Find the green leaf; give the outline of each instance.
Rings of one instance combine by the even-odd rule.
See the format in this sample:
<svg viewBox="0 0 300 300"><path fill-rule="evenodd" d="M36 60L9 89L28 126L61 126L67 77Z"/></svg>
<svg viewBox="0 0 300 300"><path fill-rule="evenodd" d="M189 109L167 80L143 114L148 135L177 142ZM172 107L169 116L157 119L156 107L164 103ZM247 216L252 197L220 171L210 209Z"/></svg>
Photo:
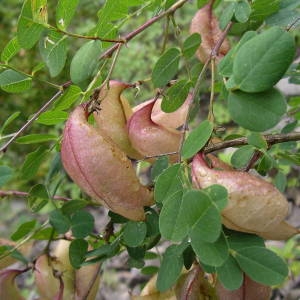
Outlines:
<svg viewBox="0 0 300 300"><path fill-rule="evenodd" d="M83 239L75 239L70 243L69 252L69 259L71 264L75 269L79 269L82 263L84 262L86 253L87 253L88 247L88 242Z"/></svg>
<svg viewBox="0 0 300 300"><path fill-rule="evenodd" d="M63 204L62 208L61 206L62 213L66 215L70 215L80 210L85 207L86 207L87 203L86 201L82 200L72 200Z"/></svg>
<svg viewBox="0 0 300 300"><path fill-rule="evenodd" d="M246 166L252 157L254 153L255 149L252 145L245 145L236 150L231 157L231 164L236 168L240 169Z"/></svg>
<svg viewBox="0 0 300 300"><path fill-rule="evenodd" d="M267 24L271 26L275 26L288 27L292 25L293 24L298 24L297 20L299 20L300 16L300 15L299 11L294 10L290 9L281 9L283 10L279 10L277 13L270 16L266 19L266 24Z"/></svg>
<svg viewBox="0 0 300 300"><path fill-rule="evenodd" d="M8 117L6 121L5 121L0 129L0 137L1 135L9 124L11 124L20 114L20 112L15 112L10 116Z"/></svg>
<svg viewBox="0 0 300 300"><path fill-rule="evenodd" d="M155 181L158 176L166 169L168 168L168 158L167 156L163 156L158 158L157 158L153 165L152 164L151 171L151 180L154 181Z"/></svg>
<svg viewBox="0 0 300 300"><path fill-rule="evenodd" d="M275 185L279 191L283 193L284 192L287 185L287 178L285 174L279 171L276 175L275 178Z"/></svg>
<svg viewBox="0 0 300 300"><path fill-rule="evenodd" d="M25 75L17 72L13 70L5 70L4 72L0 73L0 87L5 91L11 93L20 93L31 88L32 82L32 78Z"/></svg>
<svg viewBox="0 0 300 300"><path fill-rule="evenodd" d="M179 164L174 164L168 168L163 171L157 178L156 183L154 189L154 195L155 201L159 203L163 203L165 201L170 197L177 192L182 190L181 173L181 165Z"/></svg>
<svg viewBox="0 0 300 300"><path fill-rule="evenodd" d="M199 33L193 33L187 38L186 39L183 44L183 50L182 48L183 55L187 58L191 58L195 53L200 45L201 41L201 37Z"/></svg>
<svg viewBox="0 0 300 300"><path fill-rule="evenodd" d="M83 238L87 236L87 235L91 233L94 227L94 218L89 212L85 211L76 211L71 218L71 229L73 234L75 238Z"/></svg>
<svg viewBox="0 0 300 300"><path fill-rule="evenodd" d="M0 187L2 186L12 178L13 174L13 170L10 168L6 166L2 165L0 165Z"/></svg>
<svg viewBox="0 0 300 300"><path fill-rule="evenodd" d="M155 87L157 88L162 87L168 83L176 74L178 72L179 62L181 54L180 50L176 48L170 48L159 58L154 67L152 74L152 81Z"/></svg>
<svg viewBox="0 0 300 300"><path fill-rule="evenodd" d="M48 20L47 7L47 0L32 0L31 3L31 9L34 22L43 24L47 24Z"/></svg>
<svg viewBox="0 0 300 300"><path fill-rule="evenodd" d="M67 44L66 35L64 35L52 30L47 32L47 36L40 40L39 47L41 55L49 70L51 77L57 76L64 68L67 56Z"/></svg>
<svg viewBox="0 0 300 300"><path fill-rule="evenodd" d="M36 232L32 237L33 240L47 240L57 237L55 236L57 235L53 234L54 231L53 227L49 227L42 229Z"/></svg>
<svg viewBox="0 0 300 300"><path fill-rule="evenodd" d="M295 43L291 34L278 27L272 27L243 44L239 50L234 60L233 69L233 76L238 88L243 91L252 93L265 91L273 87L282 77L292 62L295 54Z"/></svg>
<svg viewBox="0 0 300 300"><path fill-rule="evenodd" d="M78 99L82 92L82 91L79 86L74 85L70 85L72 86L69 86L62 96L57 100L54 106L54 110L56 111L60 111L65 110L71 107L74 102Z"/></svg>
<svg viewBox="0 0 300 300"><path fill-rule="evenodd" d="M157 273L159 269L157 266L150 266L152 265L144 267L143 268L141 271L141 272L143 275L147 275L148 276L153 275Z"/></svg>
<svg viewBox="0 0 300 300"><path fill-rule="evenodd" d="M53 141L57 140L57 135L47 134L31 134L29 135L23 136L16 139L16 143L17 142L21 144L27 144L40 143L44 142Z"/></svg>
<svg viewBox="0 0 300 300"><path fill-rule="evenodd" d="M288 274L288 269L286 263L278 256L275 253L268 249L254 246L255 247L244 248L235 253L234 255L242 270L253 280L266 285L274 285L281 284L286 278Z"/></svg>
<svg viewBox="0 0 300 300"><path fill-rule="evenodd" d="M161 292L168 290L177 280L179 278L181 271L183 267L183 260L182 251L179 246L175 245L170 245L172 246L168 247L163 256L162 262L159 270L156 285L157 289Z"/></svg>
<svg viewBox="0 0 300 300"><path fill-rule="evenodd" d="M142 244L146 236L147 231L147 227L145 222L138 222L130 221L124 226L123 239L125 244L130 247L136 247Z"/></svg>
<svg viewBox="0 0 300 300"><path fill-rule="evenodd" d="M227 290L235 290L239 288L242 284L244 278L243 273L236 261L230 254L227 259L223 265L219 267L216 268L218 279Z"/></svg>
<svg viewBox="0 0 300 300"><path fill-rule="evenodd" d="M48 155L49 155L49 151L47 148L39 147L38 149L33 152L29 153L26 157L25 161L21 169L22 177L27 179L28 180L34 177L36 174L40 166L45 160Z"/></svg>
<svg viewBox="0 0 300 300"><path fill-rule="evenodd" d="M257 35L258 34L254 31L247 31L241 38L239 42L232 48L220 62L218 65L218 69L221 75L228 77L232 75L234 58L235 58L236 54L242 45Z"/></svg>
<svg viewBox="0 0 300 300"><path fill-rule="evenodd" d="M210 198L214 203L220 212L221 211L226 207L226 206L228 202L228 193L225 187L215 184L216 185L212 185L202 190L203 192L207 193Z"/></svg>
<svg viewBox="0 0 300 300"><path fill-rule="evenodd" d="M184 159L188 159L192 157L205 146L211 135L213 130L213 124L207 120L205 120L197 127L193 130L191 132L188 136L184 142L182 150L182 158Z"/></svg>
<svg viewBox="0 0 300 300"><path fill-rule="evenodd" d="M267 0L261 0L257 1L254 1L252 4L252 12L250 17L251 21L262 22L268 17L268 16L273 14L279 10L279 6L280 0L271 0L273 1Z"/></svg>
<svg viewBox="0 0 300 300"><path fill-rule="evenodd" d="M63 111L55 110L51 110L53 111L48 111L41 114L36 121L38 123L46 125L55 125L64 122L68 117L68 113Z"/></svg>
<svg viewBox="0 0 300 300"><path fill-rule="evenodd" d="M286 103L284 97L276 89L272 89L267 91L259 93L255 93L251 94L239 91L235 92L230 92L228 98L228 108L231 116L233 120L241 126L247 129L260 132L264 131L273 127L278 123L286 111Z"/></svg>
<svg viewBox="0 0 300 300"><path fill-rule="evenodd" d="M28 204L29 207L32 212L37 212L41 210L49 201L49 196L48 192L46 188L43 184L36 184L30 189L29 194L27 198Z"/></svg>
<svg viewBox="0 0 300 300"><path fill-rule="evenodd" d="M166 239L171 240L176 242L182 240L187 234L189 229L189 225L186 221L184 214L181 210L185 209L184 208L183 197L183 191L178 191L169 197L167 201L165 201L162 209L159 216L159 228L162 236Z"/></svg>
<svg viewBox="0 0 300 300"><path fill-rule="evenodd" d="M43 30L44 30L44 26L43 25L38 23L33 20L32 9L31 5L32 1L30 0L25 0L23 6L21 14L18 22L17 31L17 36L19 44L22 48L29 49L33 47L39 39Z"/></svg>
<svg viewBox="0 0 300 300"><path fill-rule="evenodd" d="M59 29L64 30L68 27L75 13L79 0L59 0L56 9L56 24Z"/></svg>
<svg viewBox="0 0 300 300"><path fill-rule="evenodd" d="M238 251L241 249L250 247L254 246L259 247L265 247L264 240L260 237L257 236L253 234L244 233L226 229L225 232L229 245L230 249L232 249L236 251Z"/></svg>
<svg viewBox="0 0 300 300"><path fill-rule="evenodd" d="M69 229L71 224L69 218L63 214L61 210L59 209L57 209L49 213L49 221L50 223L55 229L59 234L63 234L67 232Z"/></svg>
<svg viewBox="0 0 300 300"><path fill-rule="evenodd" d="M37 223L37 221L36 220L32 220L24 223L20 225L16 231L11 235L11 239L14 241L17 241L21 239L31 232L35 227Z"/></svg>
<svg viewBox="0 0 300 300"><path fill-rule="evenodd" d="M216 207L211 201L206 194L200 191L189 191L185 193L183 198L184 202L184 211L185 223L188 223L192 228L190 232L190 236L192 240L198 239L202 239L206 242L212 243L216 241L220 235L221 231L221 217L220 213Z"/></svg>
<svg viewBox="0 0 300 300"><path fill-rule="evenodd" d="M146 213L146 222L147 230L146 237L151 237L156 236L160 234L159 227L159 217L157 212L153 209L149 208Z"/></svg>
<svg viewBox="0 0 300 300"><path fill-rule="evenodd" d="M259 149L267 149L268 145L265 139L260 133L252 132L251 133L247 138L248 143L253 146Z"/></svg>
<svg viewBox="0 0 300 300"><path fill-rule="evenodd" d="M169 113L173 112L180 108L180 107L185 101L189 93L190 88L192 85L191 81L185 80L180 80L173 85L168 89L166 94L163 98L161 105L161 108L164 112Z"/></svg>
<svg viewBox="0 0 300 300"><path fill-rule="evenodd" d="M100 41L89 41L82 46L76 53L72 60L70 68L70 74L72 82L76 84L80 83L84 81L90 77L93 73L97 66L98 62L97 58L101 52L102 49Z"/></svg>
<svg viewBox="0 0 300 300"><path fill-rule="evenodd" d="M235 5L235 17L238 22L243 23L247 22L251 13L251 7L248 1L238 1Z"/></svg>
<svg viewBox="0 0 300 300"><path fill-rule="evenodd" d="M1 60L5 62L5 63L9 63L7 62L18 53L21 48L18 42L18 41L17 37L14 37L13 39L9 41L3 50L1 54Z"/></svg>
<svg viewBox="0 0 300 300"><path fill-rule="evenodd" d="M194 235L192 239L191 237L191 243L192 247L200 261L207 265L216 267L220 266L225 262L228 257L229 253L228 245L225 237L224 234L221 234L217 241L213 243L208 243L204 241L200 238Z"/></svg>

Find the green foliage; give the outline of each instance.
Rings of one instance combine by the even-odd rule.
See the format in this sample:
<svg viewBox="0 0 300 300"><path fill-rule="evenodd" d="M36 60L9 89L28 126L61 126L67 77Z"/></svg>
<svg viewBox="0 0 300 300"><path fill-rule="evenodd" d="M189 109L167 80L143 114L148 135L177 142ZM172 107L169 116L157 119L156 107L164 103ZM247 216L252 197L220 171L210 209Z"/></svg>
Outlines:
<svg viewBox="0 0 300 300"><path fill-rule="evenodd" d="M1 156L0 185L9 206L11 195L25 196L29 213L18 221L14 230L3 234L20 245L26 240L45 241L47 251L53 240L71 237L69 259L74 268L106 261L124 252L128 257L128 267L139 268L142 274L151 275L158 273L156 287L162 293L176 284L184 269L191 269L194 264L200 265L204 271L216 274L219 281L227 290L236 290L243 284L244 273L258 283L272 286L283 284L288 274L287 261L294 275L300 274L297 240L292 238L280 249L273 247L266 248L263 239L255 235L229 230L224 226L224 209L232 204L226 188L221 185L212 185L200 190L191 172L190 162L196 154L215 146L215 137L218 144L241 137L248 145L233 144L236 150L229 156L226 151L220 155L235 168L244 169L250 165L260 174L268 177L282 193L292 186L299 186L299 170L295 167L300 165L299 145L291 137L299 131L299 96L289 97L278 91L275 86L284 76L299 86L299 63L292 64L299 46L299 33L294 29L299 27L300 6L298 0L216 1L212 9L223 29L232 21L229 37L231 49L221 60L213 58L216 66L197 62L195 56L199 46L211 48L216 45L207 45L205 34L189 33L189 24L196 10L208 4L207 0L189 1L168 14L166 10L177 5L178 1L109 0L97 2L85 0L59 0L55 5L45 0L26 0L16 9L0 3L0 12L4 15L1 37L0 87L4 96L0 99L3 113L0 126L0 147L13 137L14 141ZM120 80L139 87L135 95L128 89L128 100L131 105L156 97L162 98L161 110L167 115L180 109L187 98L190 102L185 122L176 129L166 129L182 137L178 149L180 159L176 162L163 153L136 168L138 177L153 190L155 203L150 207L145 207L145 220L134 222L109 210L110 221L102 232L95 225L96 210L93 202L72 183L63 168L60 157L61 136L64 124L74 106L93 100L95 88L108 83L110 79ZM27 258L9 246L0 248L0 256L8 254L27 264ZM275 145L267 139L275 134L287 138L288 142ZM167 242L168 247L160 253L154 253L151 249ZM96 108L101 115L101 103L95 103L88 109ZM110 42L103 39L120 39L122 43ZM152 263L152 259L160 260L159 268ZM103 56L109 49L116 49ZM24 128L15 136L25 122Z"/></svg>

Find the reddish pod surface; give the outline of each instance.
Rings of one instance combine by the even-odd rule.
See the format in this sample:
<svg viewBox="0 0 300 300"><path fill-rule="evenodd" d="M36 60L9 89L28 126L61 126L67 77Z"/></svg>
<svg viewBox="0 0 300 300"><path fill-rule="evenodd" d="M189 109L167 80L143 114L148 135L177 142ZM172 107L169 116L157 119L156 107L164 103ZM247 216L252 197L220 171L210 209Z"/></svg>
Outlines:
<svg viewBox="0 0 300 300"><path fill-rule="evenodd" d="M198 188L205 188L216 183L222 185L228 190L229 200L226 208L222 211L223 221L224 225L231 229L244 232L255 233L267 239L281 240L286 239L300 232L284 221L288 211L288 203L284 196L271 184L260 178L245 172L237 171L232 169L212 155L207 156L211 159L212 168L211 169L200 153L194 157L192 164L192 172L193 184Z"/></svg>
<svg viewBox="0 0 300 300"><path fill-rule="evenodd" d="M99 269L100 265L99 263L81 267L80 269L75 270L71 265L69 259L69 249L70 241L60 240L57 245L52 255L53 256L43 255L37 259L34 272L37 289L43 300L51 300L56 299L67 300L71 299L78 300L84 299L91 300L95 299L99 287L100 277ZM62 286L58 276L61 276ZM58 295L62 295L60 299Z"/></svg>
<svg viewBox="0 0 300 300"><path fill-rule="evenodd" d="M272 292L272 291L271 287L264 285L263 285L252 280L247 276L245 274L244 280L242 285L239 289L231 291L224 288L220 282L217 283L216 287L219 298L219 299L224 300L242 300L240 299L247 300L269 300L271 296Z"/></svg>
<svg viewBox="0 0 300 300"><path fill-rule="evenodd" d="M176 111L169 113L164 112L161 108L162 99L157 99L153 107L151 114L151 120L158 125L170 131L175 132L178 134L178 129L182 128L186 120L187 115L191 102L192 96L193 95L189 94L185 101Z"/></svg>
<svg viewBox="0 0 300 300"><path fill-rule="evenodd" d="M130 84L114 80L109 81L109 87L105 85L99 92L98 99L100 103L99 110L96 112L94 112L94 117L97 124L102 135L105 134L109 138L123 151L131 158L137 159L141 158L141 154L138 153L132 146L128 136L126 124L128 118L132 115L132 111L130 106L127 100L121 95L123 91L131 86Z"/></svg>
<svg viewBox="0 0 300 300"><path fill-rule="evenodd" d="M114 143L94 127L88 123L85 110L83 106L78 106L71 114L67 122L64 130L61 151L62 162L65 169L68 174L78 186L96 201L103 204L113 211L131 220L143 220L145 216L143 207L152 204L152 195L147 188L141 185L136 175L134 168L124 152L119 149Z"/></svg>
<svg viewBox="0 0 300 300"><path fill-rule="evenodd" d="M198 11L193 18L191 22L190 29L190 33L199 33L201 36L201 43L196 53L197 56L201 62L205 63L210 56L212 50L219 40L222 33L221 29L219 28L219 24L217 19L214 15L212 9L212 4L208 4L198 10ZM228 52L230 48L229 43L227 39L225 39L222 44L219 50L219 54L218 55L217 60L219 60Z"/></svg>
<svg viewBox="0 0 300 300"><path fill-rule="evenodd" d="M22 271L21 270L13 269L5 269L0 271L0 299L3 300L25 300L25 299L21 294L15 282L16 277L22 273Z"/></svg>
<svg viewBox="0 0 300 300"><path fill-rule="evenodd" d="M154 156L166 153L178 151L179 145L180 145L181 135L179 131L175 132L168 130L164 127L160 126L152 121L151 116L152 110L156 100L152 100L145 105L142 105L141 108L134 112L132 116L129 120L127 125L128 127L128 132L130 140L135 149L145 156Z"/></svg>

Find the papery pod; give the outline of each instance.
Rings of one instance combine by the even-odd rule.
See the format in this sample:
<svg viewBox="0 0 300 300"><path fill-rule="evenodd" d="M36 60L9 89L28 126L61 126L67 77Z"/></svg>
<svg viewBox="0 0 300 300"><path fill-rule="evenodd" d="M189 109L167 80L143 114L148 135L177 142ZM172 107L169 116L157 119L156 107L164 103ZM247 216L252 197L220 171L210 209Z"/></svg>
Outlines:
<svg viewBox="0 0 300 300"><path fill-rule="evenodd" d="M199 33L201 36L201 43L196 53L197 56L202 63L205 63L210 56L212 50L219 40L222 33L217 18L214 16L212 8L212 1L200 9L198 11L193 18L191 22L190 29L190 33ZM219 55L218 53L217 62L226 55L230 48L229 43L227 39L225 39L222 44L219 50Z"/></svg>
<svg viewBox="0 0 300 300"><path fill-rule="evenodd" d="M99 92L98 100L100 103L99 110L94 113L94 117L97 124L101 132L101 134L105 134L107 137L111 138L114 143L131 158L137 159L141 158L141 154L138 153L132 146L128 137L126 123L132 114L131 108L128 102L121 94L125 89L132 85L125 83L119 81L111 80L109 83L109 87L105 85Z"/></svg>
<svg viewBox="0 0 300 300"><path fill-rule="evenodd" d="M185 123L186 119L189 109L190 103L191 105L192 96L190 93L185 101L176 111L169 113L162 111L161 107L162 99L157 99L154 104L153 107L151 114L151 120L158 125L170 131L176 132L178 135L178 131L182 128Z"/></svg>
<svg viewBox="0 0 300 300"><path fill-rule="evenodd" d="M192 164L192 172L193 184L198 188L205 188L216 183L222 185L228 190L229 198L228 205L222 212L223 220L223 224L227 227L231 229L250 233L254 233L265 238L277 240L287 239L295 234L299 233L299 230L285 223L284 220L288 213L288 203L285 197L271 184L260 178L245 172L232 170L228 167L224 168L224 163L220 162L215 156L208 155L211 161L211 167L209 167L202 154L199 154L194 157Z"/></svg>
<svg viewBox="0 0 300 300"><path fill-rule="evenodd" d="M172 288L164 292L161 292L156 289L157 274L156 274L149 280L141 292L142 293L138 296L131 296L131 300L175 300L177 299L175 291L175 287Z"/></svg>
<svg viewBox="0 0 300 300"><path fill-rule="evenodd" d="M35 280L38 292L43 300L52 300L60 294L62 294L62 300L67 300L71 299L78 300L84 299L91 300L95 299L99 285L100 276L99 271L100 264L88 265L76 270L71 265L69 259L69 248L70 242L65 240L60 240L51 256L43 255L38 258L35 265ZM63 290L60 292L61 286L59 277L60 275L63 283ZM53 276L57 273L57 277Z"/></svg>
<svg viewBox="0 0 300 300"><path fill-rule="evenodd" d="M61 149L61 156L63 165L66 171L76 184L97 202L103 204L111 210L131 220L142 220L145 218L143 206L151 205L153 200L152 195L146 187L141 185L136 175L134 168L124 152L119 149L114 143L93 126L88 123L87 119L86 112L83 106L78 106L71 114L66 124L63 135L63 139Z"/></svg>
<svg viewBox="0 0 300 300"><path fill-rule="evenodd" d="M5 268L17 262L18 260L10 256L8 256L1 259L0 260L0 270ZM19 251L24 255L28 255L31 249L32 244L33 243L29 242L24 244L17 250ZM0 238L0 246L6 246L15 247L16 245L16 243L12 241L6 239Z"/></svg>
<svg viewBox="0 0 300 300"><path fill-rule="evenodd" d="M181 139L181 135L179 131L177 132L173 132L162 127L152 121L151 116L152 110L156 100L152 100L135 112L129 120L127 125L128 129L129 137L134 148L136 149L145 156L153 156L160 155L166 153L178 151ZM177 155L173 155L173 159L177 159Z"/></svg>
<svg viewBox="0 0 300 300"><path fill-rule="evenodd" d="M218 296L220 300L242 300L240 299L247 300L269 300L271 296L272 292L272 291L271 287L264 285L261 284L254 281L247 276L245 274L244 279L242 286L239 289L231 291L224 288L220 282L217 282L217 283L216 287Z"/></svg>
<svg viewBox="0 0 300 300"><path fill-rule="evenodd" d="M184 300L204 300L208 299L213 300L218 300L215 289L209 281L208 276L204 273L199 265L195 265L194 267L181 277L176 286L176 291L177 299Z"/></svg>
<svg viewBox="0 0 300 300"><path fill-rule="evenodd" d="M20 293L20 291L16 285L15 281L16 277L22 273L23 271L15 269L5 269L1 271L0 272L0 299L3 300L25 300L25 299Z"/></svg>

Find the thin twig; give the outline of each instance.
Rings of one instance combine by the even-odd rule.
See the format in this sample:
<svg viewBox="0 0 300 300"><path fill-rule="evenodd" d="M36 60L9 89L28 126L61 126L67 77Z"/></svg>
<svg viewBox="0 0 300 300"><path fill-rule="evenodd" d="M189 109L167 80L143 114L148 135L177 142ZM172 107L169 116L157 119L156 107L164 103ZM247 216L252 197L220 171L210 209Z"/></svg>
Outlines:
<svg viewBox="0 0 300 300"><path fill-rule="evenodd" d="M238 138L226 141L221 142L214 144L206 146L202 151L205 153L209 153L224 149L231 147L235 147L244 145L248 145L248 141L247 137L241 137L243 138ZM278 143L281 143L293 141L300 141L300 132L293 132L295 133L281 134L267 135L263 135L264 138L269 146L271 146Z"/></svg>
<svg viewBox="0 0 300 300"><path fill-rule="evenodd" d="M36 120L43 112L47 110L47 109L57 98L61 96L66 88L70 85L71 85L71 82L67 82L62 86L60 91L59 91L49 100L26 122L7 142L0 148L0 152L4 152L5 153L8 147L11 143L15 141L15 139L19 136Z"/></svg>
<svg viewBox="0 0 300 300"><path fill-rule="evenodd" d="M180 163L182 159L181 154L186 134L188 130L188 124L191 112L192 104L194 103L195 99L199 92L203 77L205 73L212 58L217 57L219 50L229 31L233 23L229 22L225 29L222 33L219 39L213 49L212 49L210 57L207 59L197 79L193 92L192 91L191 101L189 105L187 114L185 120L179 148L178 153L179 151L179 161Z"/></svg>
<svg viewBox="0 0 300 300"><path fill-rule="evenodd" d="M126 44L128 42L136 36L155 23L166 16L172 14L178 9L184 5L188 0L181 0L179 1L178 1L174 4L168 9L161 14L154 17L149 20L139 27L133 31L127 34L122 40L124 40ZM99 58L99 60L109 57L117 50L119 44L117 43L116 43L105 51Z"/></svg>
<svg viewBox="0 0 300 300"><path fill-rule="evenodd" d="M30 193L21 191L13 190L0 190L0 198L10 196L23 197L27 197L30 195L28 194ZM53 197L54 200L69 201L73 199L67 197L61 196L53 196Z"/></svg>

